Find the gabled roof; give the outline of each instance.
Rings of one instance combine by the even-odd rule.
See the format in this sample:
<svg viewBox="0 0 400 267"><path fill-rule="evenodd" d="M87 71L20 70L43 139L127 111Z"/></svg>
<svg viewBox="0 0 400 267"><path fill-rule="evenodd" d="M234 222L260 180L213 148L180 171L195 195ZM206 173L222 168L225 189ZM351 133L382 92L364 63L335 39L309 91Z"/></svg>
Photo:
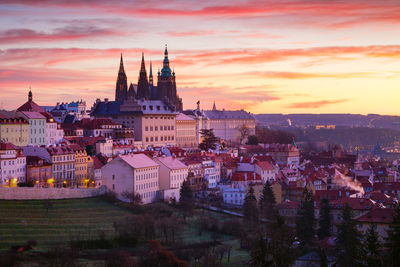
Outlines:
<svg viewBox="0 0 400 267"><path fill-rule="evenodd" d="M272 164L268 161L257 161L256 164L257 165L263 170L275 170L275 169Z"/></svg>
<svg viewBox="0 0 400 267"><path fill-rule="evenodd" d="M133 168L137 169L138 168L143 168L159 166L159 164L154 161L147 156L143 154L128 154L126 155L118 155L117 159L118 158L122 159L124 161Z"/></svg>
<svg viewBox="0 0 400 267"><path fill-rule="evenodd" d="M367 213L362 215L354 219L358 222L373 223L377 223L388 224L392 223L394 213L394 209L382 208L378 208L367 212Z"/></svg>
<svg viewBox="0 0 400 267"><path fill-rule="evenodd" d="M47 118L40 113L41 112L31 111L21 111L21 113L27 117L29 119L45 119Z"/></svg>
<svg viewBox="0 0 400 267"><path fill-rule="evenodd" d="M187 167L184 163L174 157L170 156L168 157L161 157L157 158L158 161L168 168L174 170L182 169L186 169Z"/></svg>
<svg viewBox="0 0 400 267"><path fill-rule="evenodd" d="M179 121L193 121L195 120L190 117L182 113L180 113L176 116L176 120Z"/></svg>

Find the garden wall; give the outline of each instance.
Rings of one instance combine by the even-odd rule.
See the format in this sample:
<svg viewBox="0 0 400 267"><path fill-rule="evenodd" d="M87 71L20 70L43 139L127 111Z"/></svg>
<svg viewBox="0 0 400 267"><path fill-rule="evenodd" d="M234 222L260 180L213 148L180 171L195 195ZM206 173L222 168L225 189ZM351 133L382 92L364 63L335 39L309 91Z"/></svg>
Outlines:
<svg viewBox="0 0 400 267"><path fill-rule="evenodd" d="M98 188L76 188L72 189L66 188L30 188L22 187L4 188L0 188L0 199L9 200L17 200L40 199L59 199L80 198L84 198L97 196L105 194L107 190L106 186L102 186Z"/></svg>

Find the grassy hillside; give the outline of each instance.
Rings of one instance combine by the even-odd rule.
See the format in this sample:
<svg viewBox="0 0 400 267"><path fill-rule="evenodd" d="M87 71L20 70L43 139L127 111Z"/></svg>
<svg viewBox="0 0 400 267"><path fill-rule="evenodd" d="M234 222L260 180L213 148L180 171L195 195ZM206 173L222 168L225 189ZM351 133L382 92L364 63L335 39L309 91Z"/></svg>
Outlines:
<svg viewBox="0 0 400 267"><path fill-rule="evenodd" d="M51 201L52 205L47 212L45 206L45 201L40 200L24 201L0 201L0 250L9 249L11 245L23 244L28 240L36 240L40 249L56 243L68 241L72 238L80 237L87 238L91 236L97 236L99 231L104 231L107 237L114 237L113 222L131 213L98 198L88 198L86 199L79 199L57 200Z"/></svg>

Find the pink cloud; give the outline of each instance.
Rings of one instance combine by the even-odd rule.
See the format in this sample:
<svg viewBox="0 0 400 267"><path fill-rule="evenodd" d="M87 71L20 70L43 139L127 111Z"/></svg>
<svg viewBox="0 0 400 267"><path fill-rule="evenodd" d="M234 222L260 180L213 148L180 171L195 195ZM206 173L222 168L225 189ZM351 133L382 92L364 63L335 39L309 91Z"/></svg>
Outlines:
<svg viewBox="0 0 400 267"><path fill-rule="evenodd" d="M49 33L36 31L34 30L22 28L18 29L11 29L0 32L0 44L4 44L38 42L61 41L66 41L78 39L87 39L95 37L104 36L111 36L124 35L120 32L109 29L105 29L92 26L78 26L65 26L67 27L58 28L53 31Z"/></svg>

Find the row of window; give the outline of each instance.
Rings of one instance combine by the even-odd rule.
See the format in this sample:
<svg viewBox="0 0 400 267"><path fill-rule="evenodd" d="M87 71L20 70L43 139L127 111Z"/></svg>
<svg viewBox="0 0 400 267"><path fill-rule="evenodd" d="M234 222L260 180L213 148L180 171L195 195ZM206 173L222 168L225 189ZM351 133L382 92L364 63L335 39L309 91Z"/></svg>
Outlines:
<svg viewBox="0 0 400 267"><path fill-rule="evenodd" d="M174 126L161 126L159 127L160 131L169 131L174 130ZM153 131L153 128L154 130L154 131L158 131L158 126L153 126L155 127L152 126L148 127L150 126L145 126L145 131Z"/></svg>
<svg viewBox="0 0 400 267"><path fill-rule="evenodd" d="M140 190L149 189L147 188L157 187L158 185L158 181L154 181L154 182L147 183L136 185L136 191Z"/></svg>
<svg viewBox="0 0 400 267"><path fill-rule="evenodd" d="M14 132L26 132L28 131L27 127L26 129L22 128L18 129L14 129L13 127L10 128L10 132L8 126L7 128L3 129L5 128L2 128L1 132L5 133Z"/></svg>
<svg viewBox="0 0 400 267"><path fill-rule="evenodd" d="M43 120L30 120L29 123L31 125L43 125L44 126L45 125L45 121ZM36 123L37 122L39 123Z"/></svg>
<svg viewBox="0 0 400 267"><path fill-rule="evenodd" d="M67 170L74 169L74 164L65 164L61 165L53 165L53 171Z"/></svg>
<svg viewBox="0 0 400 267"><path fill-rule="evenodd" d="M5 166L7 165L7 161L8 163L8 165L22 164L25 164L25 158L18 158L15 160L4 160L2 165Z"/></svg>
<svg viewBox="0 0 400 267"><path fill-rule="evenodd" d="M174 136L161 136L160 139L160 141L172 141L174 140ZM147 137L145 138L146 142L158 142L158 136L154 137L149 137L151 138Z"/></svg>
<svg viewBox="0 0 400 267"><path fill-rule="evenodd" d="M38 130L38 134L45 134L45 129L39 128ZM36 129L31 129L30 132L30 134L36 134L37 133Z"/></svg>
<svg viewBox="0 0 400 267"><path fill-rule="evenodd" d="M150 172L152 173L148 173L136 175L136 180L139 181L148 179L153 178L157 178L157 172Z"/></svg>
<svg viewBox="0 0 400 267"><path fill-rule="evenodd" d="M52 161L55 162L70 161L74 161L75 159L74 155L65 155L61 156L53 156Z"/></svg>

